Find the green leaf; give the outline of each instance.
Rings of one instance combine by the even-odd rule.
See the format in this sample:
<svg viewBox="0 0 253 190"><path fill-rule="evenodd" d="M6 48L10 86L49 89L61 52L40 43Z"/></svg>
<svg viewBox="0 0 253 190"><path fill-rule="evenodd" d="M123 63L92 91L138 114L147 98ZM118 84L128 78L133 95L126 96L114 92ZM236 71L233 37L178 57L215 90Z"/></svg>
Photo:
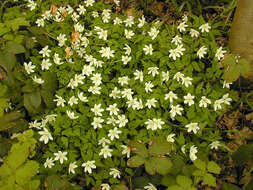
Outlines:
<svg viewBox="0 0 253 190"><path fill-rule="evenodd" d="M17 170L16 171L16 180L17 184L22 185L24 185L30 181L32 177L36 175L37 173L37 172L39 165L37 162L33 161L28 161Z"/></svg>
<svg viewBox="0 0 253 190"><path fill-rule="evenodd" d="M13 42L8 43L7 48L6 46L6 50L8 53L15 54L25 53L25 49L24 46L18 43L11 41Z"/></svg>
<svg viewBox="0 0 253 190"><path fill-rule="evenodd" d="M172 185L174 186L170 186L166 189L169 190L185 190L183 188L177 185Z"/></svg>
<svg viewBox="0 0 253 190"><path fill-rule="evenodd" d="M16 62L16 58L15 55L5 51L6 52L0 52L0 64L4 69L6 72L10 71L8 72L12 72L13 67L14 67Z"/></svg>
<svg viewBox="0 0 253 190"><path fill-rule="evenodd" d="M43 100L48 108L54 108L56 103L52 100L54 100L54 96L53 92L51 92L47 90L42 89L40 92L41 95Z"/></svg>
<svg viewBox="0 0 253 190"><path fill-rule="evenodd" d="M128 190L128 187L127 186L123 184L118 184L120 185L116 185L114 188L114 190Z"/></svg>
<svg viewBox="0 0 253 190"><path fill-rule="evenodd" d="M0 36L2 36L2 35L7 33L10 32L10 28L6 27L4 23L0 23Z"/></svg>
<svg viewBox="0 0 253 190"><path fill-rule="evenodd" d="M45 72L42 74L42 78L44 81L45 82L41 85L43 90L48 90L46 91L54 92L56 90L57 86L57 82L56 75L53 73L49 72Z"/></svg>
<svg viewBox="0 0 253 190"><path fill-rule="evenodd" d="M141 156L144 158L148 156L148 150L147 150L145 145L139 141L130 141L129 144L129 146L131 150L132 151Z"/></svg>
<svg viewBox="0 0 253 190"><path fill-rule="evenodd" d="M138 177L134 177L132 180L133 186L136 188L144 188L144 186L150 182L150 179L146 176L142 176Z"/></svg>
<svg viewBox="0 0 253 190"><path fill-rule="evenodd" d="M153 174L158 173L162 175L163 175L167 174L170 170L172 166L172 164L170 160L168 159L170 158L160 157L151 157L150 159L145 161L145 168L147 172L151 175L155 175Z"/></svg>
<svg viewBox="0 0 253 190"><path fill-rule="evenodd" d="M35 92L29 93L25 93L24 96L24 105L28 110L29 112L30 107L31 107L36 110L40 105L41 103L41 96L38 90ZM34 111L32 110L31 110L32 112Z"/></svg>
<svg viewBox="0 0 253 190"><path fill-rule="evenodd" d="M192 163L194 163L194 167L195 165L198 169L202 170L206 170L206 163L203 161L199 159L196 160Z"/></svg>
<svg viewBox="0 0 253 190"><path fill-rule="evenodd" d="M0 117L3 116L5 108L7 108L9 105L9 99L5 98L0 98ZM1 129L1 125L0 127Z"/></svg>
<svg viewBox="0 0 253 190"><path fill-rule="evenodd" d="M1 117L0 118L0 131L8 129L15 127L16 127L19 122L17 121L19 121L21 117L21 113L16 111L12 112L6 114Z"/></svg>
<svg viewBox="0 0 253 190"><path fill-rule="evenodd" d="M151 141L149 145L149 153L153 155L158 155L170 153L172 148L172 144L168 142L165 138L161 137L157 137L152 140Z"/></svg>
<svg viewBox="0 0 253 190"><path fill-rule="evenodd" d="M253 160L253 144L245 144L247 145L243 145L239 147L239 149L232 154L232 158L238 165L242 165L246 163L251 160Z"/></svg>
<svg viewBox="0 0 253 190"><path fill-rule="evenodd" d="M242 189L237 186L229 183L224 183L222 187L223 190L240 190Z"/></svg>
<svg viewBox="0 0 253 190"><path fill-rule="evenodd" d="M30 25L28 21L26 21L25 17L19 17L12 20L8 20L10 21L6 22L7 27L12 28L13 32L14 31L19 29L19 26L28 26Z"/></svg>
<svg viewBox="0 0 253 190"><path fill-rule="evenodd" d="M62 190L71 189L71 185L67 180L60 177L56 175L50 175L52 176L48 176L46 180L47 188L47 190Z"/></svg>
<svg viewBox="0 0 253 190"><path fill-rule="evenodd" d="M166 175L162 177L161 184L165 186L175 185L174 184L176 185L176 178L174 176L168 175Z"/></svg>
<svg viewBox="0 0 253 190"><path fill-rule="evenodd" d="M190 189L192 184L192 180L188 177L186 176L179 175L176 177L176 181L178 185L179 185L185 189Z"/></svg>
<svg viewBox="0 0 253 190"><path fill-rule="evenodd" d="M208 186L216 187L216 178L211 174L208 173L204 175L203 180L203 184L210 185Z"/></svg>
<svg viewBox="0 0 253 190"><path fill-rule="evenodd" d="M220 174L221 169L218 164L217 165L214 161L210 161L209 163L208 161L207 170L210 172L216 174Z"/></svg>
<svg viewBox="0 0 253 190"><path fill-rule="evenodd" d="M145 160L142 156L138 155L140 156L137 155L135 156L134 156L128 159L127 164L129 167L138 167L142 165L143 163L144 165Z"/></svg>

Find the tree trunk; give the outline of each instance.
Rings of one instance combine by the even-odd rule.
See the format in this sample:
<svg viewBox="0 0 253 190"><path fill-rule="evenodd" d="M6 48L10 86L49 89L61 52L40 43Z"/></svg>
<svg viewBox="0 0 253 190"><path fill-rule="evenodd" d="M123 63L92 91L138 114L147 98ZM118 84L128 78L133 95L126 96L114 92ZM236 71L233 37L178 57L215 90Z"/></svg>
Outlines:
<svg viewBox="0 0 253 190"><path fill-rule="evenodd" d="M253 81L253 0L238 0L237 5L237 7L232 25L231 32L229 38L229 45L231 49L233 54L239 54L241 57L246 59L250 64L250 69L249 73L244 76L246 78L252 81Z"/></svg>

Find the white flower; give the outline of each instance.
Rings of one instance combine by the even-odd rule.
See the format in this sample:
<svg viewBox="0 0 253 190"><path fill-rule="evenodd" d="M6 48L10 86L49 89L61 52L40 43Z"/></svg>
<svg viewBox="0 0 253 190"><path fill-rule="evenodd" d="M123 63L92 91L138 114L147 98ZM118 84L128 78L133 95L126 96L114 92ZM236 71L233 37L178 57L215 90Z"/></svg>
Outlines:
<svg viewBox="0 0 253 190"><path fill-rule="evenodd" d="M198 37L199 36L199 32L198 31L194 29L190 29L190 33L191 37Z"/></svg>
<svg viewBox="0 0 253 190"><path fill-rule="evenodd" d="M78 99L75 97L73 96L69 99L68 104L71 106L73 106L73 104L78 104Z"/></svg>
<svg viewBox="0 0 253 190"><path fill-rule="evenodd" d="M122 94L122 98L126 98L125 97L128 99L131 99L133 94L135 93L131 91L133 90L131 89L125 89L120 93Z"/></svg>
<svg viewBox="0 0 253 190"><path fill-rule="evenodd" d="M223 88L228 88L229 89L231 84L233 83L226 82L224 79Z"/></svg>
<svg viewBox="0 0 253 190"><path fill-rule="evenodd" d="M55 159L55 161L59 160L62 165L64 160L68 160L66 156L67 154L67 152L64 152L58 151L58 153L54 153L55 157L54 161Z"/></svg>
<svg viewBox="0 0 253 190"><path fill-rule="evenodd" d="M52 65L49 61L51 60L47 59L43 59L41 65L41 69L44 70L49 70L49 67Z"/></svg>
<svg viewBox="0 0 253 190"><path fill-rule="evenodd" d="M44 27L44 19L42 17L41 19L37 19L35 23L36 23L38 27Z"/></svg>
<svg viewBox="0 0 253 190"><path fill-rule="evenodd" d="M202 96L200 102L199 103L199 107L205 107L205 108L209 105L207 104L211 104L211 101L204 96Z"/></svg>
<svg viewBox="0 0 253 190"><path fill-rule="evenodd" d="M71 119L75 119L79 118L79 116L75 116L75 113L74 112L70 112L68 109L66 112L68 117Z"/></svg>
<svg viewBox="0 0 253 190"><path fill-rule="evenodd" d="M182 80L182 84L183 84L188 88L191 84L192 86L192 82L190 81L194 80L190 77L186 77L184 78L183 76Z"/></svg>
<svg viewBox="0 0 253 190"><path fill-rule="evenodd" d="M44 82L44 80L40 78L38 78L35 76L31 79L33 79L33 81L39 84L43 84Z"/></svg>
<svg viewBox="0 0 253 190"><path fill-rule="evenodd" d="M169 52L169 58L173 58L171 59L176 60L178 56L178 58L182 57L180 55L180 53L177 48L175 49L170 49Z"/></svg>
<svg viewBox="0 0 253 190"><path fill-rule="evenodd" d="M102 183L104 184L101 184L101 190L110 190L110 185L106 183Z"/></svg>
<svg viewBox="0 0 253 190"><path fill-rule="evenodd" d="M89 79L91 79L93 84L97 86L100 86L98 85L102 84L102 78L100 73L97 73L93 74L93 76Z"/></svg>
<svg viewBox="0 0 253 190"><path fill-rule="evenodd" d="M100 152L99 155L103 155L103 156L106 160L107 157L111 157L113 155L110 153L114 150L110 149L108 145L107 145L103 147Z"/></svg>
<svg viewBox="0 0 253 190"><path fill-rule="evenodd" d="M103 46L99 52L99 54L100 52L102 57L107 57L105 58L110 59L110 57L114 57L114 53L115 51L110 49L110 47L105 47L107 48L104 47Z"/></svg>
<svg viewBox="0 0 253 190"><path fill-rule="evenodd" d="M173 133L168 135L167 140L168 142L172 142L172 144L175 140L172 138L176 135Z"/></svg>
<svg viewBox="0 0 253 190"><path fill-rule="evenodd" d="M29 128L35 128L40 129L41 127L41 123L39 122L36 121L38 120L34 120L34 122L30 122L29 124Z"/></svg>
<svg viewBox="0 0 253 190"><path fill-rule="evenodd" d="M202 46L197 52L197 57L198 55L199 59L203 58L206 53L207 55L207 50L206 52L207 48L204 46Z"/></svg>
<svg viewBox="0 0 253 190"><path fill-rule="evenodd" d="M94 117L93 120L94 121L90 124L95 128L93 129L102 128L101 122L102 124L104 121L105 120L100 118L102 117Z"/></svg>
<svg viewBox="0 0 253 190"><path fill-rule="evenodd" d="M175 106L171 105L171 107L170 114L172 119L174 119L174 118L178 113L178 115L182 115L183 108L181 107L179 106L181 105L177 105Z"/></svg>
<svg viewBox="0 0 253 190"><path fill-rule="evenodd" d="M116 177L120 178L120 171L114 168L110 168L111 172L109 174L113 176L114 178L118 178Z"/></svg>
<svg viewBox="0 0 253 190"><path fill-rule="evenodd" d="M148 44L150 45L145 45L145 47L143 49L145 53L145 55L149 55L148 54L152 55L153 53L153 51L152 44Z"/></svg>
<svg viewBox="0 0 253 190"><path fill-rule="evenodd" d="M188 16L186 14L182 16L182 19L185 23L188 22Z"/></svg>
<svg viewBox="0 0 253 190"><path fill-rule="evenodd" d="M94 18L99 17L99 15L97 11L93 11L92 14L92 15Z"/></svg>
<svg viewBox="0 0 253 190"><path fill-rule="evenodd" d="M170 100L170 104L171 102L172 104L174 99L178 99L177 95L172 91L168 92L170 93L165 94L165 100L169 99Z"/></svg>
<svg viewBox="0 0 253 190"><path fill-rule="evenodd" d="M166 122L164 122L160 119L153 118L151 121L151 119L147 119L149 120L144 123L147 125L147 129L155 130L163 128L162 127L162 125Z"/></svg>
<svg viewBox="0 0 253 190"><path fill-rule="evenodd" d="M154 77L159 74L158 70L160 69L157 67L149 67L148 70L148 74L152 74L153 78Z"/></svg>
<svg viewBox="0 0 253 190"><path fill-rule="evenodd" d="M182 38L177 35L172 39L172 41L171 42L176 44L177 45L181 44L182 42Z"/></svg>
<svg viewBox="0 0 253 190"><path fill-rule="evenodd" d="M84 172L88 172L90 175L92 173L92 169L95 169L96 167L95 163L94 165L95 161L96 160L91 160L93 161L88 161L82 164L82 167L84 167Z"/></svg>
<svg viewBox="0 0 253 190"><path fill-rule="evenodd" d="M147 186L144 186L144 189L151 190L157 190L157 189L153 184L149 183L148 184Z"/></svg>
<svg viewBox="0 0 253 190"><path fill-rule="evenodd" d="M169 79L169 71L166 72L162 71L162 82L165 82L163 81L167 82Z"/></svg>
<svg viewBox="0 0 253 190"><path fill-rule="evenodd" d="M53 138L50 132L45 128L44 127L43 131L40 131L38 132L41 136L39 140L40 141L44 141L45 144L47 144L49 140L53 140Z"/></svg>
<svg viewBox="0 0 253 190"><path fill-rule="evenodd" d="M198 123L191 123L189 124L188 124L184 127L188 128L187 132L189 132L193 131L194 135L195 134L198 132L196 131L200 129L198 125Z"/></svg>
<svg viewBox="0 0 253 190"><path fill-rule="evenodd" d="M214 109L215 111L221 109L222 109L222 108L221 104L225 102L224 101L223 99L219 99L215 101L214 104Z"/></svg>
<svg viewBox="0 0 253 190"><path fill-rule="evenodd" d="M137 108L135 106L137 103L137 98L130 98L130 100L129 98L127 102L126 102L128 106L128 108L132 107L133 109Z"/></svg>
<svg viewBox="0 0 253 190"><path fill-rule="evenodd" d="M72 79L71 78L69 83L68 83L67 87L71 87L73 89L78 86L78 82L76 80Z"/></svg>
<svg viewBox="0 0 253 190"><path fill-rule="evenodd" d="M128 119L124 116L126 115L118 115L118 120L116 120L116 123L119 124L119 128L123 127L128 123Z"/></svg>
<svg viewBox="0 0 253 190"><path fill-rule="evenodd" d="M180 78L183 82L184 76L185 75L179 72L178 72L173 76L173 80L174 79L178 80L176 81L179 82Z"/></svg>
<svg viewBox="0 0 253 190"><path fill-rule="evenodd" d="M120 18L116 17L113 22L114 22L114 25L121 24L122 22L122 20Z"/></svg>
<svg viewBox="0 0 253 190"><path fill-rule="evenodd" d="M83 96L83 92L79 92L81 93L78 93L78 98L83 102L88 102L88 100L86 96Z"/></svg>
<svg viewBox="0 0 253 190"><path fill-rule="evenodd" d="M217 150L219 146L221 146L220 142L219 141L215 141L210 144L211 148L212 149L216 149Z"/></svg>
<svg viewBox="0 0 253 190"><path fill-rule="evenodd" d="M102 144L103 147L107 145L105 144L110 144L110 140L107 139L103 137L103 138L100 139L98 145Z"/></svg>
<svg viewBox="0 0 253 190"><path fill-rule="evenodd" d="M93 5L95 2L95 0L87 0L83 2L86 4L86 7L93 6Z"/></svg>
<svg viewBox="0 0 253 190"><path fill-rule="evenodd" d="M197 149L197 147L193 145L193 146L190 147L190 159L193 161L197 159L196 153L198 152Z"/></svg>
<svg viewBox="0 0 253 190"><path fill-rule="evenodd" d="M52 16L51 11L49 10L47 11L45 11L42 15L43 19L50 20L50 19Z"/></svg>
<svg viewBox="0 0 253 190"><path fill-rule="evenodd" d="M33 68L34 70L36 66L31 64L33 63L31 62L28 63L28 65L25 61L24 63L25 69L28 74L33 73L34 72Z"/></svg>
<svg viewBox="0 0 253 190"><path fill-rule="evenodd" d="M62 61L61 63L61 58L60 58L58 53L55 53L53 59L55 64L58 65L62 65L63 63Z"/></svg>
<svg viewBox="0 0 253 190"><path fill-rule="evenodd" d="M112 91L110 95L109 93L109 97L113 97L113 99L119 98L121 96L117 95L121 93L120 92L117 88L116 86Z"/></svg>
<svg viewBox="0 0 253 190"><path fill-rule="evenodd" d="M146 93L151 92L152 92L152 89L154 86L151 81L147 82L145 84L145 89Z"/></svg>
<svg viewBox="0 0 253 190"><path fill-rule="evenodd" d="M158 101L154 98L151 99L147 99L147 101L145 105L146 106L150 109L152 106L155 107L156 107L155 103Z"/></svg>
<svg viewBox="0 0 253 190"><path fill-rule="evenodd" d="M181 32L185 31L188 26L185 22L180 23L177 28L180 32Z"/></svg>
<svg viewBox="0 0 253 190"><path fill-rule="evenodd" d="M142 14L142 17L138 19L139 23L137 26L140 28L143 27L146 22L145 19L145 18Z"/></svg>
<svg viewBox="0 0 253 190"><path fill-rule="evenodd" d="M95 68L90 65L84 65L82 70L82 74L88 76L90 76L91 75L94 70L95 72Z"/></svg>
<svg viewBox="0 0 253 190"><path fill-rule="evenodd" d="M118 6L120 6L120 0L114 0L114 3Z"/></svg>
<svg viewBox="0 0 253 190"><path fill-rule="evenodd" d="M127 56L122 56L122 61L125 66L129 61L131 61L131 57Z"/></svg>
<svg viewBox="0 0 253 190"><path fill-rule="evenodd" d="M53 158L47 158L45 164L44 162L44 167L47 168L52 168L53 165L54 167L54 162Z"/></svg>
<svg viewBox="0 0 253 190"><path fill-rule="evenodd" d="M80 17L75 11L74 13L72 13L71 17L74 22L77 22Z"/></svg>
<svg viewBox="0 0 253 190"><path fill-rule="evenodd" d="M108 118L107 119L107 124L110 125L111 125L115 126L116 124L116 119L114 117L110 117Z"/></svg>
<svg viewBox="0 0 253 190"><path fill-rule="evenodd" d="M75 173L74 169L78 167L76 164L76 162L73 162L69 164L68 173L72 173L75 174Z"/></svg>
<svg viewBox="0 0 253 190"><path fill-rule="evenodd" d="M140 100L135 102L137 103L134 105L134 109L135 108L138 110L143 109L143 106L142 99L138 99Z"/></svg>
<svg viewBox="0 0 253 190"><path fill-rule="evenodd" d="M230 102L233 100L227 96L229 96L228 92L227 94L223 95L222 100L224 101L222 102L228 105L230 105Z"/></svg>
<svg viewBox="0 0 253 190"><path fill-rule="evenodd" d="M52 51L48 49L48 46L46 46L38 53L42 54L43 57L49 57L50 55L48 54Z"/></svg>
<svg viewBox="0 0 253 190"><path fill-rule="evenodd" d="M125 53L126 55L130 55L131 53L131 47L126 44L125 43L125 47L123 48L125 51Z"/></svg>
<svg viewBox="0 0 253 190"><path fill-rule="evenodd" d="M185 146L187 145L183 145L181 148L181 150L185 155Z"/></svg>
<svg viewBox="0 0 253 190"><path fill-rule="evenodd" d="M104 110L105 109L101 108L101 104L97 104L99 105L95 104L93 108L91 108L91 111L94 112L95 116L102 116L102 114L101 114Z"/></svg>
<svg viewBox="0 0 253 190"><path fill-rule="evenodd" d="M194 96L193 96L189 93L185 96L184 97L184 104L188 104L190 106L194 104L194 100L192 100L196 97Z"/></svg>
<svg viewBox="0 0 253 190"><path fill-rule="evenodd" d="M49 122L55 121L57 116L57 114L53 114L49 115L46 115L45 120L47 120Z"/></svg>
<svg viewBox="0 0 253 190"><path fill-rule="evenodd" d="M226 51L221 49L223 48L221 47L216 50L215 58L216 56L218 60L220 60L225 56L223 55L227 52Z"/></svg>
<svg viewBox="0 0 253 190"><path fill-rule="evenodd" d="M130 147L129 147L125 145L121 145L121 146L123 149L122 153L123 155L126 154L128 159L130 156L130 151L131 151Z"/></svg>
<svg viewBox="0 0 253 190"><path fill-rule="evenodd" d="M100 36L98 36L99 38L100 39L107 40L107 36L108 34L107 30L102 30L102 29L96 33Z"/></svg>
<svg viewBox="0 0 253 190"><path fill-rule="evenodd" d="M108 134L108 138L109 136L111 141L115 139L113 138L119 139L119 134L123 132L117 129L119 128L115 127L114 129L110 129Z"/></svg>
<svg viewBox="0 0 253 190"><path fill-rule="evenodd" d="M134 23L134 17L132 16L128 16L126 20L124 21L127 28L129 25L129 27L133 27L132 26Z"/></svg>
<svg viewBox="0 0 253 190"><path fill-rule="evenodd" d="M209 28L210 30L211 28L208 23L206 23L202 25L198 28L200 29L202 33L207 32L209 32Z"/></svg>
<svg viewBox="0 0 253 190"><path fill-rule="evenodd" d="M129 80L128 76L122 76L124 77L119 77L118 79L118 83L122 85L123 87L124 84L128 85L128 80Z"/></svg>
<svg viewBox="0 0 253 190"><path fill-rule="evenodd" d="M118 115L119 108L118 110L117 105L115 102L113 105L109 105L108 109L107 107L106 110L110 112L110 115Z"/></svg>
<svg viewBox="0 0 253 190"><path fill-rule="evenodd" d="M133 79L138 80L139 79L142 83L143 81L143 72L138 70L137 70L134 72L135 78Z"/></svg>
<svg viewBox="0 0 253 190"><path fill-rule="evenodd" d="M27 5L30 9L30 11L34 10L36 8L37 4L37 3L32 0L28 0L28 5Z"/></svg>
<svg viewBox="0 0 253 190"><path fill-rule="evenodd" d="M79 8L78 6L77 10L79 13L79 15L83 15L86 11L86 10L83 5L79 5Z"/></svg>
<svg viewBox="0 0 253 190"><path fill-rule="evenodd" d="M127 39L131 39L132 37L133 35L134 37L134 32L132 30L128 30L126 29L124 30L125 36Z"/></svg>
<svg viewBox="0 0 253 190"><path fill-rule="evenodd" d="M77 22L74 26L74 30L77 32L82 33L84 30L84 26L78 23Z"/></svg>
<svg viewBox="0 0 253 190"><path fill-rule="evenodd" d="M157 36L159 34L159 30L158 30L154 27L152 27L148 33L152 40L154 40Z"/></svg>

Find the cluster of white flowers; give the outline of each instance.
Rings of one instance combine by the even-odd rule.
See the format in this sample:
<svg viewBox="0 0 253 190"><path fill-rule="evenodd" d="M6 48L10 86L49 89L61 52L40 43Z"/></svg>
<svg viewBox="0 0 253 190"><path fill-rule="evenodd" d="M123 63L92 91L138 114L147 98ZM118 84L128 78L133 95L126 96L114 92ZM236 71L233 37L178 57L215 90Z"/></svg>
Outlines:
<svg viewBox="0 0 253 190"><path fill-rule="evenodd" d="M157 65L139 68L135 68L132 73L116 73L114 80L109 78L103 73L107 70L102 68L120 63L122 67L130 67L132 63L136 62L136 58L133 54L136 44L132 43L142 30L142 35L149 39L138 48L143 57L148 59L154 57L158 50L156 42L160 35L159 21L148 30L141 29L146 23L144 15L136 21L133 16L129 16L124 20L118 17L113 18L110 10L97 11L91 10L96 0L85 0L83 5L80 5L75 9L70 6L61 6L53 13L49 10L44 12L35 22L38 27L46 27L49 22L64 22L67 13L73 23L73 31L71 35L62 31L55 36L58 43L58 48L46 46L39 51L40 65L29 61L24 63L25 72L38 84L43 84L44 80L35 75L36 71L53 72L61 71L67 68L72 68L67 77L67 84L62 88L66 88L65 94L59 91L56 92L54 101L61 114L75 123L84 117L78 107L84 105L88 107L91 129L96 132L103 131L103 135L98 141L99 151L95 154L102 159L107 159L117 154L113 147L116 143L120 141L121 154L129 158L131 151L126 142L120 140L125 135L125 128L129 127L130 120L127 112L121 110L123 104L128 111L136 110L136 112L143 110L154 111L161 107L161 99L169 102L169 109L168 114L172 120L186 112L184 105L194 107L195 102L202 109L207 109L212 106L215 111L222 109L222 105L230 105L231 100L228 93L224 95L220 99L214 100L208 95L196 95L191 89L195 82L195 78L181 70L175 73ZM168 60L177 62L188 50L182 35L189 32L191 38L196 38L210 31L211 27L207 22L195 29L189 27L187 16L183 16L183 21L177 28L179 32L171 40L171 47L168 51ZM56 114L50 114L40 121L35 120L28 124L30 128L39 129L40 140L46 144L54 139L47 124L56 120ZM146 118L140 125L145 125L147 130L155 133L166 128L169 123L160 115ZM112 23L116 27L123 26L122 36L124 43L117 46L110 41L112 37L111 28L105 27L107 23ZM48 157L43 165L47 168L52 168L58 159L61 165L68 160L67 153L59 151L53 154L54 158ZM84 14L91 14L93 19L99 19L103 26L92 26L89 32L81 20ZM95 157L80 164L85 173L91 174L99 165ZM190 121L185 127L188 133L197 134L202 128L200 121ZM130 87L133 80L143 86L143 91L148 98L141 98L135 89ZM208 55L208 46L203 44L198 47L197 56L199 60ZM167 86L172 80L187 92L180 97L181 92ZM196 146L192 145L189 151L189 156L192 161L196 160L198 150ZM69 162L68 173L75 174L75 170L78 166L77 161ZM215 57L219 61L223 58L226 51L219 47L216 51ZM121 172L115 168L110 168L109 174L114 178L120 178ZM154 95L157 89L162 86L167 90L160 99ZM105 95L109 95L110 101L95 101L91 97ZM176 138L176 133L170 133L167 137L167 142L174 143ZM33 0L28 0L28 7L33 11L37 5ZM219 141L215 141L210 144L211 149L217 149L220 145ZM102 183L101 190L110 190L110 184ZM143 189L156 190L155 186L150 183ZM112 87L104 90L104 86L108 83L113 83ZM223 87L229 88L230 83L224 82ZM119 6L119 0L114 0L115 5ZM93 44L97 39L101 44ZM65 57L61 55L61 51L66 53ZM134 30L134 25L138 26L138 30ZM185 154L185 145L181 149ZM81 67L78 66L80 60L82 60ZM96 46L96 51L91 47ZM75 60L76 56L81 59ZM83 70L77 71L78 67ZM155 81L160 78L159 82Z"/></svg>

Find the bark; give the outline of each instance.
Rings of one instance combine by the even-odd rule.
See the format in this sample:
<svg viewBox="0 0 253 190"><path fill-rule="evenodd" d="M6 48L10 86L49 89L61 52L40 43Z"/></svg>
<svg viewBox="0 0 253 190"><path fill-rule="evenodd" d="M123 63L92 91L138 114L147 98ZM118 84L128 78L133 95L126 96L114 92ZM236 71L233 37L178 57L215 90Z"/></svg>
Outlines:
<svg viewBox="0 0 253 190"><path fill-rule="evenodd" d="M232 25L231 32L229 38L229 45L231 49L233 54L239 54L241 57L246 59L250 64L250 69L249 73L244 76L246 78L253 81L253 0L238 0L237 5L237 7Z"/></svg>

